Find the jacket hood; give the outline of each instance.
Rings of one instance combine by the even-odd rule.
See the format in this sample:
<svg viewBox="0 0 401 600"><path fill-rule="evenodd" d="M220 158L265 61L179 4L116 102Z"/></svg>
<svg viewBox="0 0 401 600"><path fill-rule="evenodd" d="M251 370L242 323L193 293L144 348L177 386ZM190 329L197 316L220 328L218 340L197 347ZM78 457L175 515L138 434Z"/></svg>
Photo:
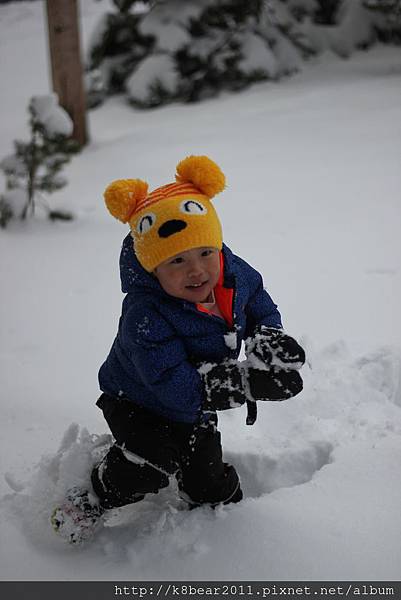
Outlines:
<svg viewBox="0 0 401 600"><path fill-rule="evenodd" d="M134 251L134 245L132 235L128 234L123 241L120 257L120 268L121 288L123 293L129 293L140 288L146 288L159 294L166 295L157 278L145 270L139 262ZM224 266L224 279L231 279L230 275L233 265L233 256L228 247L223 244Z"/></svg>
<svg viewBox="0 0 401 600"><path fill-rule="evenodd" d="M162 293L163 291L156 277L144 269L137 259L134 249L134 243L131 234L128 234L123 241L120 257L120 270L121 288L123 293L128 293L138 288L149 288Z"/></svg>

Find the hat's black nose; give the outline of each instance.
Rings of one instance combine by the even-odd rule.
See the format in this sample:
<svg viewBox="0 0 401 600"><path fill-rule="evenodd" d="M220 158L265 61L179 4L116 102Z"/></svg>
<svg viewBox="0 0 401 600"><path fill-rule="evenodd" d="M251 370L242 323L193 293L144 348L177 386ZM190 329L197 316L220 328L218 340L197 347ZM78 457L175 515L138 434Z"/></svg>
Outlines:
<svg viewBox="0 0 401 600"><path fill-rule="evenodd" d="M187 224L184 220L171 219L162 224L158 230L158 233L161 238L166 238L186 228Z"/></svg>

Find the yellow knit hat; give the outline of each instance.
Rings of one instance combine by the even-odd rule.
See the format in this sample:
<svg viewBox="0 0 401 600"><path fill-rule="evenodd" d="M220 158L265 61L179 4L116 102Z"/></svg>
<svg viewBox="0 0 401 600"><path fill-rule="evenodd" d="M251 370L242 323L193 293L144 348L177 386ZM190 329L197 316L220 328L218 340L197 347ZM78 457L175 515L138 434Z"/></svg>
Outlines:
<svg viewBox="0 0 401 600"><path fill-rule="evenodd" d="M210 199L225 188L225 176L217 165L206 156L189 156L177 165L176 182L162 186L148 194L148 184L138 179L126 179L113 181L106 189L104 195L107 207L111 214L124 223L129 223L134 241L135 252L140 264L151 273L158 265L179 253L198 247L211 247L222 248L222 233L220 221Z"/></svg>

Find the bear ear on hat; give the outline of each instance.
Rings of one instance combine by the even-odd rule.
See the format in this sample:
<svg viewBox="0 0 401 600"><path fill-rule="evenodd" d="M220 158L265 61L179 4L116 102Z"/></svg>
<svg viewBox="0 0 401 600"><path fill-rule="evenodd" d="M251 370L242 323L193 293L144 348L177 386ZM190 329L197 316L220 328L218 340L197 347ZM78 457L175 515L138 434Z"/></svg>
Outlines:
<svg viewBox="0 0 401 600"><path fill-rule="evenodd" d="M224 175L219 166L206 156L189 156L180 162L176 168L177 172L176 179L178 183L191 183L210 199L214 196L224 190L226 181Z"/></svg>
<svg viewBox="0 0 401 600"><path fill-rule="evenodd" d="M142 180L136 179L121 179L114 181L108 185L104 193L104 197L107 208L112 215L123 223L128 223L134 212L139 202L144 200L148 193L148 184Z"/></svg>

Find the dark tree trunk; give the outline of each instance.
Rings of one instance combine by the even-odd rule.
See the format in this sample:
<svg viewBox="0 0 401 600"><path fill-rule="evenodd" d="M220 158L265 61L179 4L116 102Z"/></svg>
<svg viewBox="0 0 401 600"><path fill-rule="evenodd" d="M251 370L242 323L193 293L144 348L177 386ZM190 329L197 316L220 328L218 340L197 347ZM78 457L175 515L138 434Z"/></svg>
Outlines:
<svg viewBox="0 0 401 600"><path fill-rule="evenodd" d="M84 145L88 140L86 121L85 95L83 81L83 76L80 52L80 44L77 0L46 0L48 20L49 44L51 68L53 87L58 96L60 105L67 111L73 122L74 127L72 136L80 145Z"/></svg>

